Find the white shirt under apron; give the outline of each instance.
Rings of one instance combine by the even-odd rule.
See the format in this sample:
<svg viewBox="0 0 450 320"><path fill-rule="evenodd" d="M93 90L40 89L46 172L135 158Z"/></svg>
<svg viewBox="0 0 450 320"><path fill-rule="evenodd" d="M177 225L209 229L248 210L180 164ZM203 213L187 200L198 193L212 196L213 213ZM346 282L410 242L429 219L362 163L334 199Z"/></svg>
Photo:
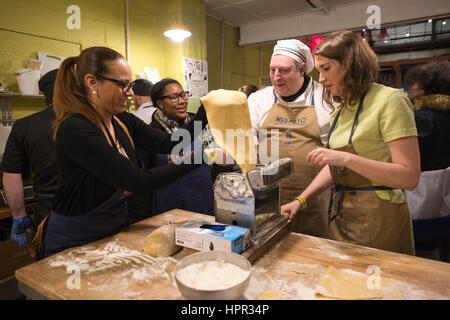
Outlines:
<svg viewBox="0 0 450 320"><path fill-rule="evenodd" d="M249 108L253 131L253 134L258 138L258 132L268 115L275 100L274 90L273 86L270 86L251 94L248 99ZM323 145L326 145L328 132L330 127L330 116L331 108L322 100L323 86L319 83L314 81L314 99L316 112L320 130L321 141ZM312 78L304 93L299 96L294 102L286 102L276 93L278 99L277 103L282 105L295 107L302 106L307 106L311 104L312 98Z"/></svg>

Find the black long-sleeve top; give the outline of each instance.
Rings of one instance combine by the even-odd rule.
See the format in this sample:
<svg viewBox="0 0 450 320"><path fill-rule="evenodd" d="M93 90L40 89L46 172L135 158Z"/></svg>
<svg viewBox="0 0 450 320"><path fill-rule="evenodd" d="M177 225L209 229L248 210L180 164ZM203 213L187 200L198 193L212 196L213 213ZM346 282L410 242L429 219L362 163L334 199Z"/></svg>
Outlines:
<svg viewBox="0 0 450 320"><path fill-rule="evenodd" d="M59 173L59 188L53 200L53 211L61 215L68 216L78 216L95 208L108 199L118 188L132 192L149 193L159 188L170 184L196 168L199 165L179 164L181 165L170 164L144 171L139 168L139 161L128 137L119 124L113 119L112 121L116 136L128 155L129 160L108 143L101 129L81 114L73 114L60 124L55 140L56 156ZM171 153L172 149L180 141L171 141L171 135L151 127L132 114L124 112L117 116L126 126L134 142L134 146L160 153ZM194 119L187 128L192 139L194 139L194 121L202 121L202 128L207 124L206 113L202 106Z"/></svg>
<svg viewBox="0 0 450 320"><path fill-rule="evenodd" d="M31 170L33 174L33 185L34 191L38 194L53 194L57 189L57 168L55 156L55 149L52 135L51 124L55 119L54 109L49 107L39 112L15 121L10 134L8 137L0 169L1 171L9 173L18 173L22 174L23 178L27 177Z"/></svg>
<svg viewBox="0 0 450 320"><path fill-rule="evenodd" d="M415 118L418 135L418 139L421 161L421 171L441 170L450 166L450 110L435 110L424 107L422 109L415 111Z"/></svg>

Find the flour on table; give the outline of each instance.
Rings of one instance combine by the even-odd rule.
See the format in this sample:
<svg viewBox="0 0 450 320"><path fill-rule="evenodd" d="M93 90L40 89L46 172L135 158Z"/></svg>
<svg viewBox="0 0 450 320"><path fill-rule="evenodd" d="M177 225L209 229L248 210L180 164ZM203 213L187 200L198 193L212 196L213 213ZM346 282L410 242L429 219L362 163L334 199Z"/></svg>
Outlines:
<svg viewBox="0 0 450 320"><path fill-rule="evenodd" d="M348 255L342 254L336 252L336 248L326 245L322 245L322 247L316 248L308 248L311 250L322 252L323 252L330 256L334 258L337 258L343 260L349 260L350 258Z"/></svg>
<svg viewBox="0 0 450 320"><path fill-rule="evenodd" d="M275 292L282 293L283 299L288 300L315 300L314 283L317 281L310 270L319 267L316 265L304 264L293 262L285 262L278 264L271 259L268 259L253 267L252 276L248 287L244 293L244 297L250 300L259 299L267 293ZM270 271L271 276L267 275Z"/></svg>
<svg viewBox="0 0 450 320"><path fill-rule="evenodd" d="M396 282L398 286L405 298L405 299L410 300L448 300L448 297L442 295L433 291L425 290L421 288L416 285L412 284L402 281L396 280Z"/></svg>
<svg viewBox="0 0 450 320"><path fill-rule="evenodd" d="M146 284L158 282L160 286L173 287L172 293L177 293L174 278L171 271L176 263L176 259L169 257L153 257L149 256L142 251L134 250L118 244L119 239L115 239L100 247L86 246L72 249L49 258L48 264L53 268L64 267L67 271L69 267L77 266L80 268L82 279L87 279L86 283L88 291L108 292L119 298L128 299L135 299L145 297Z"/></svg>
<svg viewBox="0 0 450 320"><path fill-rule="evenodd" d="M63 266L68 267L74 265L80 266L81 271L85 271L88 274L100 271L104 271L113 268L126 265L130 267L139 267L147 265L158 265L176 262L176 260L172 258L156 258L148 256L139 251L130 249L117 244L118 239L107 243L103 249L87 246L71 250L68 253L55 256L55 258L50 260L48 263L51 267L58 267Z"/></svg>

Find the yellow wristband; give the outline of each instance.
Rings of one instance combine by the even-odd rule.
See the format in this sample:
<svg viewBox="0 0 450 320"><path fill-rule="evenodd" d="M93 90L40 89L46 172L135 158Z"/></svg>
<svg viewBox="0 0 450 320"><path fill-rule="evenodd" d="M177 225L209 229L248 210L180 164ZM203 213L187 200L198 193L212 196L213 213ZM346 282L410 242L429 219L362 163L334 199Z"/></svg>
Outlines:
<svg viewBox="0 0 450 320"><path fill-rule="evenodd" d="M303 196L299 195L299 196L295 198L301 203L301 207L306 207L307 202L306 201L306 200Z"/></svg>

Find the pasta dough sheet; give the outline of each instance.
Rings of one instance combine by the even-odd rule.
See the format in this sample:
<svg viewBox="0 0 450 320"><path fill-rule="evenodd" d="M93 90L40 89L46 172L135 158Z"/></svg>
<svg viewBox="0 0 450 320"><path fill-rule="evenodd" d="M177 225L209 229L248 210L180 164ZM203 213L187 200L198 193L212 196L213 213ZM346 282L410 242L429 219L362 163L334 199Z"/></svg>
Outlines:
<svg viewBox="0 0 450 320"><path fill-rule="evenodd" d="M263 292L256 297L256 300L290 300L290 296L286 293L282 291L276 290L268 290Z"/></svg>
<svg viewBox="0 0 450 320"><path fill-rule="evenodd" d="M230 154L241 169L243 174L245 174L256 166L257 160L257 153L253 138L250 116L246 94L237 91L220 89L211 91L205 96L200 99L206 111L209 125L214 138L217 145Z"/></svg>
<svg viewBox="0 0 450 320"><path fill-rule="evenodd" d="M330 266L316 289L315 296L325 298L350 300L369 299L398 300L402 300L403 296L397 286L395 280L387 278L380 277L380 284L379 288L369 289L368 280L371 275L367 275L345 272L336 270L334 267Z"/></svg>

